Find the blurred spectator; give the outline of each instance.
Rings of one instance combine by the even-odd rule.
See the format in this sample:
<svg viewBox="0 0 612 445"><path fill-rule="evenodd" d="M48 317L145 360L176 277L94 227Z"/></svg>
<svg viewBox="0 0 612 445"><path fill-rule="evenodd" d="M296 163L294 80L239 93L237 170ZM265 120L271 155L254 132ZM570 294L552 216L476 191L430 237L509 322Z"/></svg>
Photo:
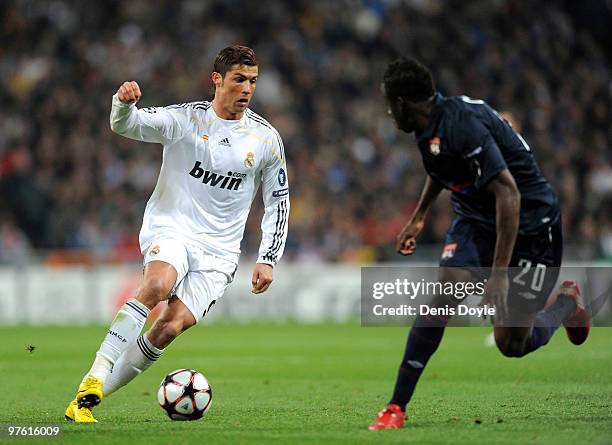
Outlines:
<svg viewBox="0 0 612 445"><path fill-rule="evenodd" d="M13 222L10 217L1 214L2 219L0 219L0 264L4 265L8 264L13 265L24 265L29 258L30 252L30 244L26 236Z"/></svg>
<svg viewBox="0 0 612 445"><path fill-rule="evenodd" d="M3 198L3 203L11 212L20 228L25 232L36 247L43 247L48 245L47 233L51 203L50 197L40 183L40 176L36 171L31 159L30 151L25 146L19 146L6 152L0 160L0 193ZM9 230L8 225L5 229Z"/></svg>
<svg viewBox="0 0 612 445"><path fill-rule="evenodd" d="M144 92L141 106L160 105L211 98L209 76L215 54L224 46L238 42L254 47L259 57L261 77L252 109L269 118L284 137L292 184L293 204L287 252L289 259L316 261L370 261L395 259L394 238L416 203L424 176L413 138L397 132L386 114L378 85L386 64L398 53L412 54L431 67L443 94L466 94L486 100L499 110L508 110L535 153L544 172L561 195L567 243L580 245L566 250L570 256L594 258L612 254L612 160L610 118L612 85L610 75L610 45L600 35L610 28L610 9L605 1L574 2L502 1L327 0L269 1L264 8L255 2L232 0L143 0L98 2L15 0L0 3L0 208L11 214L36 248L83 248L128 258L137 255L137 237L145 202L152 191L161 159L160 147L128 141L113 135L107 126L111 96L123 80L138 80ZM452 216L446 201L435 206L420 244L440 242ZM260 237L257 211L252 213L243 245L246 255L255 255Z"/></svg>

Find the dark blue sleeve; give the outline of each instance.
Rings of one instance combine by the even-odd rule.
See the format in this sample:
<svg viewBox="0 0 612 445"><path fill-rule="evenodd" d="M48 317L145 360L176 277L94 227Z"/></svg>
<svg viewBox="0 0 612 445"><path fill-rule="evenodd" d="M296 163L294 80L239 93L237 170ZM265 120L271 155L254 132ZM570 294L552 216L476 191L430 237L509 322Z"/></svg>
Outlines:
<svg viewBox="0 0 612 445"><path fill-rule="evenodd" d="M475 188L479 189L483 188L502 171L507 168L506 163L501 152L490 131L477 116L472 113L467 113L459 117L454 130L455 147L460 151L460 155L469 162L472 180Z"/></svg>

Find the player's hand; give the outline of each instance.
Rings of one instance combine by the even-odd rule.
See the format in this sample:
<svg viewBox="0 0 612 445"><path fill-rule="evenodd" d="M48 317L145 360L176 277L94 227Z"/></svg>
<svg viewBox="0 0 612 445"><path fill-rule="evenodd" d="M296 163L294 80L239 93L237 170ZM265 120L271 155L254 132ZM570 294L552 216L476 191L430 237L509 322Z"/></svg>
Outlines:
<svg viewBox="0 0 612 445"><path fill-rule="evenodd" d="M134 103L138 101L142 95L141 91L137 82L133 81L125 81L119 88L117 92L118 99L125 104L129 104Z"/></svg>
<svg viewBox="0 0 612 445"><path fill-rule="evenodd" d="M509 282L507 269L503 268L493 270L484 288L484 297L480 305L489 304L494 305L496 309L496 322L499 321L502 325L509 315L508 310L507 298L509 289Z"/></svg>
<svg viewBox="0 0 612 445"><path fill-rule="evenodd" d="M252 277L252 293L257 294L264 292L268 289L273 280L273 267L267 264L257 263L255 266Z"/></svg>
<svg viewBox="0 0 612 445"><path fill-rule="evenodd" d="M412 218L401 231L397 238L397 242L396 246L397 252L405 256L413 254L416 249L416 239L424 226L424 220L421 218Z"/></svg>

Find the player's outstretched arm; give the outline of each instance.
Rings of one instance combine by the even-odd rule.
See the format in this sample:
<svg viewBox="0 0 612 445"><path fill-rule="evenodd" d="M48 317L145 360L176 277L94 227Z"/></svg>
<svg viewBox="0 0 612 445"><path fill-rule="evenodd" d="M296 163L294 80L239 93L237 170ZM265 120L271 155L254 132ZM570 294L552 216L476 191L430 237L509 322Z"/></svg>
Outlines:
<svg viewBox="0 0 612 445"><path fill-rule="evenodd" d="M496 203L496 232L497 236L495 248L492 273L485 287L485 300L495 303L498 314L502 320L508 315L507 300L506 302L509 285L507 271L511 258L518 232L520 217L520 193L512 175L508 169L504 169L493 179L487 184L486 189L495 195Z"/></svg>
<svg viewBox="0 0 612 445"><path fill-rule="evenodd" d="M443 188L440 183L427 176L427 178L418 203L416 208L408 223L404 227L397 238L397 243L396 247L398 252L404 256L413 254L416 249L416 239L424 226L424 219L429 209Z"/></svg>
<svg viewBox="0 0 612 445"><path fill-rule="evenodd" d="M110 118L110 125L113 132L136 140L166 144L173 140L180 138L185 133L189 120L188 116L182 110L159 107L138 109L135 105L141 97L142 93L137 82L133 81L126 81L119 88L113 97Z"/></svg>

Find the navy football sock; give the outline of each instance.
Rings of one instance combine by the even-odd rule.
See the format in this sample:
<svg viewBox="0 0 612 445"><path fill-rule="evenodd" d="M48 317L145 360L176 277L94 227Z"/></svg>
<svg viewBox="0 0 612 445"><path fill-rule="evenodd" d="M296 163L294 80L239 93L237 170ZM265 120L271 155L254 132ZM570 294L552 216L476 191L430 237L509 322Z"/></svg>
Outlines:
<svg viewBox="0 0 612 445"><path fill-rule="evenodd" d="M444 317L422 316L417 316L409 334L403 359L400 366L393 395L389 403L399 405L404 412L412 396L417 383L429 359L437 349L441 342L448 318Z"/></svg>
<svg viewBox="0 0 612 445"><path fill-rule="evenodd" d="M562 323L566 319L573 313L576 307L575 301L566 295L559 295L558 299L553 305L546 309L539 312L535 319L533 329L530 337L527 341L526 348L526 354L533 351L548 343L556 330Z"/></svg>

